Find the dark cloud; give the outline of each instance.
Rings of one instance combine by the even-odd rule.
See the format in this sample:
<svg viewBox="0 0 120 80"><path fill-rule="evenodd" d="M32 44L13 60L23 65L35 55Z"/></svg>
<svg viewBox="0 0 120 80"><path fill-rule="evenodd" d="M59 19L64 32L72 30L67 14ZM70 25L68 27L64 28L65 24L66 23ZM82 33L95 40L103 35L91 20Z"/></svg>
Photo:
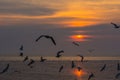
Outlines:
<svg viewBox="0 0 120 80"><path fill-rule="evenodd" d="M2 14L6 15L5 14L9 15L7 14L11 15L9 14L14 15L21 15L34 16L41 15L39 16L44 15L49 15L54 14L57 10L58 9L53 9L48 7L47 5L47 7L42 5L37 5L27 2L29 3L25 3L25 1L21 1L15 2L17 1L13 2L15 1L13 0L11 2L6 0L4 1L0 1L0 14L4 15Z"/></svg>

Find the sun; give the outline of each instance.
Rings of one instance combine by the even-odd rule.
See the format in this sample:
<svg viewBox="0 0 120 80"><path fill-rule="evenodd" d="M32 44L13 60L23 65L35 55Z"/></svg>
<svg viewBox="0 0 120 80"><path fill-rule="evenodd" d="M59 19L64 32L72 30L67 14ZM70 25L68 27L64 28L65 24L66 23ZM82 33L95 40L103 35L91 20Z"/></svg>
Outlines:
<svg viewBox="0 0 120 80"><path fill-rule="evenodd" d="M73 35L69 36L72 41L87 41L85 40L89 37L86 35L84 35L80 34L82 35L79 34L77 35Z"/></svg>
<svg viewBox="0 0 120 80"><path fill-rule="evenodd" d="M81 77L86 73L82 70L78 71L78 69L74 69L73 74L78 77Z"/></svg>

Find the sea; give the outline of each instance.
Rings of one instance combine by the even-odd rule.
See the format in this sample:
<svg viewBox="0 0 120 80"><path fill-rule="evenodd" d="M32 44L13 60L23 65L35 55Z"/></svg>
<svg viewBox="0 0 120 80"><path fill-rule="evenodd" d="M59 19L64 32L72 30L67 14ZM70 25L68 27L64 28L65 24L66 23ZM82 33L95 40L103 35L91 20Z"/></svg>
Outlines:
<svg viewBox="0 0 120 80"><path fill-rule="evenodd" d="M120 80L120 76L119 75L116 79L116 75L120 73L120 70L117 70L118 66L117 67L118 62L120 65L120 57L85 57L84 61L82 62L81 62L79 57L63 57L59 58L51 57L43 57L47 59L45 62L40 62L40 57L34 57L36 56L29 57L29 60L23 62L24 57L15 57L11 56L13 57L0 57L0 72L2 72L6 67L8 63L9 65L9 67L5 73L0 74L0 80ZM35 63L34 63L29 66L27 65L30 61L30 59L31 59L35 60ZM73 68L71 67L72 61L74 61L75 67ZM89 79L88 79L91 74L94 74L94 76ZM105 64L106 66L103 71L99 71L104 67ZM61 71L60 73L59 70L61 67L62 65L63 67ZM80 67L80 70L78 70L78 67Z"/></svg>

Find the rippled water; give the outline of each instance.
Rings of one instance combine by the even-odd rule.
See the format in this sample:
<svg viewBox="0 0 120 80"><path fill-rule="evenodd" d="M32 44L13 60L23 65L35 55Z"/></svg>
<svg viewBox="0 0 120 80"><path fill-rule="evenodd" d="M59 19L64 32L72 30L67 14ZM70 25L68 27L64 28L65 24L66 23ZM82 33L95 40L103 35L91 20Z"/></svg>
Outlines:
<svg viewBox="0 0 120 80"><path fill-rule="evenodd" d="M47 61L43 63L36 61L32 66L33 68L28 67L27 64L28 62L23 63L22 61L0 61L0 71L2 71L8 62L10 65L10 66L8 70L8 71L3 74L0 75L0 80L88 80L88 76L89 76L91 72L94 73L95 77L90 79L91 80L120 80L120 77L119 79L115 79L115 75L120 72L120 71L117 71L117 66L118 60L101 60L103 61L99 60L95 61L96 60L91 60L93 61L90 61L82 63L78 61L75 61L75 63L78 68L79 65L82 69L83 74L82 74L79 76L78 77L75 73L75 69L71 69L71 61ZM105 64L107 65L104 71L100 72L101 67L104 65ZM64 67L62 71L60 72L58 72L61 65L65 66Z"/></svg>

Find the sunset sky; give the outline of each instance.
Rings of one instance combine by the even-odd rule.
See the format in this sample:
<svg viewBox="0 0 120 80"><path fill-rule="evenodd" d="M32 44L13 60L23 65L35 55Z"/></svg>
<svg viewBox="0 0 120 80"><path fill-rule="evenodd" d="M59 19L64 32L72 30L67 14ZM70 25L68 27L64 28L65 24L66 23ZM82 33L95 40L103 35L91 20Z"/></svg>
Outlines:
<svg viewBox="0 0 120 80"><path fill-rule="evenodd" d="M0 0L0 52L0 56L7 56L5 55L11 56L15 55L15 56L19 55L19 48L22 44L24 47L24 55L41 56L55 56L58 50L65 50L64 56L76 56L77 54L81 54L85 56L120 56L120 29L115 29L111 22L115 23L119 25L120 25L120 0ZM41 35L45 35L43 34L53 36L56 41L57 45L55 46L48 40L44 38L43 38L36 43L35 39ZM80 45L79 47L72 44L73 41L78 43ZM95 50L91 53L89 53L89 50Z"/></svg>

